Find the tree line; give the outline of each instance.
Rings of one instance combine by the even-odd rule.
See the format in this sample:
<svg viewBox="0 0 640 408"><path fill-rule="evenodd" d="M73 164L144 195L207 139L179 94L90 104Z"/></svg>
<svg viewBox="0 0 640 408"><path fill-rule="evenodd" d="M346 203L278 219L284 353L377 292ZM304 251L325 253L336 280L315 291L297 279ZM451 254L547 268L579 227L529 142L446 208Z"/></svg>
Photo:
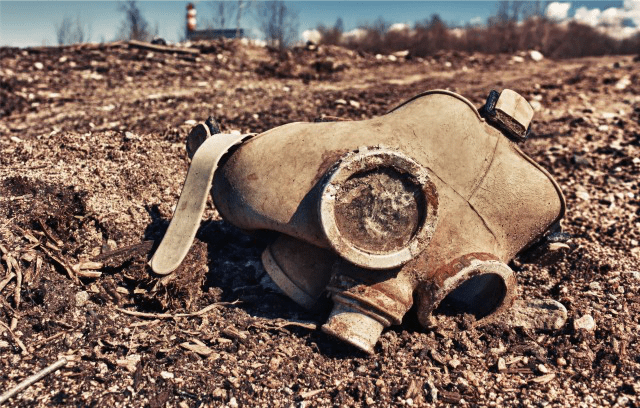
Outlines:
<svg viewBox="0 0 640 408"><path fill-rule="evenodd" d="M415 24L413 28L389 30L390 24L382 19L377 19L374 23L361 26L360 36L345 35L340 18L332 28L321 25L316 28L321 34L321 44L338 44L356 50L377 54L388 54L406 49L412 56L423 57L431 56L441 51L459 51L471 53L476 52L488 54L511 53L526 50L536 50L552 58L566 58L620 54L640 54L640 33L630 38L618 40L590 26L574 21L561 24L546 17L541 2L505 1L499 3L498 9L495 15L489 18L486 25L471 25L455 28L450 27L436 14Z"/></svg>
<svg viewBox="0 0 640 408"><path fill-rule="evenodd" d="M228 1L219 0L208 2L210 10L214 13L210 20L201 21L202 25L208 28L218 28L222 29L233 26L240 31L240 23L243 15L249 14L253 17L269 45L284 48L296 42L298 38L298 27L297 12L281 0L262 1L258 2L254 0L242 0ZM118 10L123 16L117 40L126 40L150 41L159 34L158 24L153 29L144 17L136 0L126 0L118 4ZM65 45L90 41L91 35L91 26L83 23L78 15L75 20L70 17L65 16L62 21L55 25L57 45Z"/></svg>

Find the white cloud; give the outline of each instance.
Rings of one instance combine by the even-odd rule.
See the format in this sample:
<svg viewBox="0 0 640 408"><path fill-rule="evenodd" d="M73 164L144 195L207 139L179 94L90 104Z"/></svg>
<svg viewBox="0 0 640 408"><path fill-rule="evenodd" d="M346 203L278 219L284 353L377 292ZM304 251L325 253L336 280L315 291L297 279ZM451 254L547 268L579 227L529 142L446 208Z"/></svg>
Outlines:
<svg viewBox="0 0 640 408"><path fill-rule="evenodd" d="M316 29L311 29L313 30L307 30L303 31L302 36L302 37L305 42L309 42L310 41L316 44L318 44L320 41L322 37L321 33Z"/></svg>
<svg viewBox="0 0 640 408"><path fill-rule="evenodd" d="M553 20L564 20L567 18L569 10L571 7L571 3L567 2L562 3L560 2L552 2L547 6L545 14L549 18Z"/></svg>
<svg viewBox="0 0 640 408"><path fill-rule="evenodd" d="M590 10L583 6L577 9L575 13L574 19L578 22L595 27L598 25L601 13L600 9L592 9Z"/></svg>
<svg viewBox="0 0 640 408"><path fill-rule="evenodd" d="M360 40L366 36L367 34L367 30L360 28L358 28L353 30L343 33L342 39L345 41L355 40L356 41Z"/></svg>
<svg viewBox="0 0 640 408"><path fill-rule="evenodd" d="M388 32L395 32L408 31L410 30L410 26L408 24L404 23L397 23L393 24L389 27Z"/></svg>
<svg viewBox="0 0 640 408"><path fill-rule="evenodd" d="M640 0L625 0L622 8L611 7L603 11L597 8L589 9L586 7L581 7L576 10L573 20L597 28L615 38L621 39L630 37L640 32ZM633 27L626 26L628 22L633 23Z"/></svg>
<svg viewBox="0 0 640 408"><path fill-rule="evenodd" d="M469 20L469 24L474 25L480 25L484 22L483 21L482 17L478 16L476 16Z"/></svg>

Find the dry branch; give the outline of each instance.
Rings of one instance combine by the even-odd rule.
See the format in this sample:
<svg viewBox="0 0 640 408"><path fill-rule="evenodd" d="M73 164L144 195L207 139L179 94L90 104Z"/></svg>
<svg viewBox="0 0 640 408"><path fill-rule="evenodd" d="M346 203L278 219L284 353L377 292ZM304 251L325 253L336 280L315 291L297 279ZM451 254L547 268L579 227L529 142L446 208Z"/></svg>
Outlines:
<svg viewBox="0 0 640 408"><path fill-rule="evenodd" d="M199 49L189 48L183 48L167 46L158 45L132 40L127 43L130 47L142 49L159 52L170 53L188 54L195 55L200 53Z"/></svg>
<svg viewBox="0 0 640 408"><path fill-rule="evenodd" d="M162 319L173 319L183 317L190 317L199 316L205 314L215 308L219 306L232 305L239 303L239 301L232 302L221 302L212 304L198 311L191 313L178 313L174 314L162 313L149 313L133 311L125 310L127 309L116 308L116 310L122 313L133 316L145 318Z"/></svg>
<svg viewBox="0 0 640 408"><path fill-rule="evenodd" d="M22 381L17 385L0 396L0 404L5 402L12 397L21 391L49 374L66 365L68 361L64 356L61 359Z"/></svg>

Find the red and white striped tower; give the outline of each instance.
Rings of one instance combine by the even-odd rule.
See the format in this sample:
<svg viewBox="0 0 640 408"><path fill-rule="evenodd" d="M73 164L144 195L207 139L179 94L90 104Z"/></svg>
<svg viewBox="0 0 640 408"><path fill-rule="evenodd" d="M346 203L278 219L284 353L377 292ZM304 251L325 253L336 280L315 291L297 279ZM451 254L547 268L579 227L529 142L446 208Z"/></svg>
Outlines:
<svg viewBox="0 0 640 408"><path fill-rule="evenodd" d="M196 29L196 11L195 7L193 3L189 3L187 6L187 32L194 32Z"/></svg>

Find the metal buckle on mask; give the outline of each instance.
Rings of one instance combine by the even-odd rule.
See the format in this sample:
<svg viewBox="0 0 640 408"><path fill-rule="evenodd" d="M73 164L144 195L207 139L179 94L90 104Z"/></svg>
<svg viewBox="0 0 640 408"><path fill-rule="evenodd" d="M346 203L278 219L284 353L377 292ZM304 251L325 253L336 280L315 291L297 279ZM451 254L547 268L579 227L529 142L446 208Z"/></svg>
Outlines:
<svg viewBox="0 0 640 408"><path fill-rule="evenodd" d="M510 138L517 142L525 142L531 131L531 123L534 113L533 109L526 99L517 93L508 89L504 89L501 94L493 89L489 95L485 105L481 108L480 113L488 122L505 132Z"/></svg>

